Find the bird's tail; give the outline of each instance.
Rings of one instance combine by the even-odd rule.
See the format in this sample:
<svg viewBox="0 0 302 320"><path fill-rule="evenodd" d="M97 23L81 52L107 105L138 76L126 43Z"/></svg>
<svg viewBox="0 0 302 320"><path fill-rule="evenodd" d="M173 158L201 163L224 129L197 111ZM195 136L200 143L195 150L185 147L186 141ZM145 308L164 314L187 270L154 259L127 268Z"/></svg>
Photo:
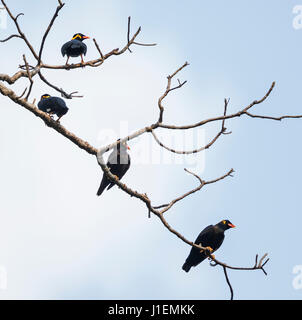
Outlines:
<svg viewBox="0 0 302 320"><path fill-rule="evenodd" d="M112 188L115 184L116 183L110 183L110 184L107 189L108 190Z"/></svg>
<svg viewBox="0 0 302 320"><path fill-rule="evenodd" d="M99 188L97 192L97 196L100 196L103 192L107 186L104 182L105 181L102 181Z"/></svg>
<svg viewBox="0 0 302 320"><path fill-rule="evenodd" d="M182 267L182 268L185 272L189 272L190 268L191 270L191 265L186 261Z"/></svg>

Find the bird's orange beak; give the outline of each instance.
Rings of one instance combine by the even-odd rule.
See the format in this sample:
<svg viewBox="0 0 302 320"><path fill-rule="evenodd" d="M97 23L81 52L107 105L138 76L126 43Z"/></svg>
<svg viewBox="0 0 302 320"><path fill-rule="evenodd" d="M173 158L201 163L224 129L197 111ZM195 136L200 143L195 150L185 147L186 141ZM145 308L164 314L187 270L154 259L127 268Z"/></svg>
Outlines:
<svg viewBox="0 0 302 320"><path fill-rule="evenodd" d="M232 227L230 228L235 228L236 226L230 223L228 223L228 226Z"/></svg>
<svg viewBox="0 0 302 320"><path fill-rule="evenodd" d="M83 36L83 39L90 39L90 37L88 36Z"/></svg>

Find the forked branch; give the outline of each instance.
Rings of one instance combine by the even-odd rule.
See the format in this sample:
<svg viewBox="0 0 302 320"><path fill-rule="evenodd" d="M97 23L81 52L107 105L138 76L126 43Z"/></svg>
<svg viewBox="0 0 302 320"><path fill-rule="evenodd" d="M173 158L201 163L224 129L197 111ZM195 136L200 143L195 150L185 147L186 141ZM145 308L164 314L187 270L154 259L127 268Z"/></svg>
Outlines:
<svg viewBox="0 0 302 320"><path fill-rule="evenodd" d="M107 53L103 53L97 41L93 39L99 57L86 62L68 65L53 65L42 62L43 52L47 38L58 15L65 4L58 0L58 5L50 22L41 40L41 44L37 53L20 27L18 20L22 13L14 16L7 6L6 1L0 0L14 23L18 32L0 41L5 42L15 38L23 39L36 61L35 65L30 65L24 54L21 69L12 76L5 74L0 74L0 93L8 98L14 103L26 109L42 120L46 125L59 133L81 149L96 157L99 164L104 174L124 192L131 196L136 198L145 204L149 214L153 214L158 217L165 228L184 242L200 250L207 251L207 248L195 244L187 239L179 232L169 225L166 219L166 213L178 203L199 191L207 185L216 183L232 176L233 168L216 179L206 181L186 168L185 171L196 178L198 182L197 186L172 200L163 204L155 206L146 193L136 191L116 178L110 171L104 160L104 154L112 149L119 143L137 138L146 133L150 133L158 144L167 151L179 154L193 154L208 149L223 135L231 133L226 131L225 124L227 120L240 117L244 115L253 118L276 120L302 118L302 115L284 115L277 117L261 115L250 113L253 107L264 102L269 97L276 83L274 81L265 95L260 99L253 102L234 113L228 113L229 98L224 100L224 114L211 118L205 119L189 125L164 124L165 100L170 93L183 87L187 82L177 79L177 83L173 86L173 82L176 76L188 65L187 61L167 78L167 84L165 89L158 99L157 105L159 112L157 120L149 125L138 130L129 135L100 148L96 148L65 128L62 124L54 120L47 114L38 109L35 104L28 102L34 82L33 78L38 74L39 78L50 87L59 92L66 98L81 97L77 92L67 93L61 88L49 82L42 73L41 69L68 70L86 67L100 67L109 57L120 55L127 51L132 52L130 48L134 45L145 46L154 46L155 42L148 44L137 42L136 40L141 31L140 26L131 38L131 17L128 18L127 43L122 49L116 48ZM193 150L176 150L163 144L155 133L156 129L161 128L173 130L185 130L199 127L216 122L221 126L218 132L209 143L203 146L198 146ZM233 289L227 273L227 269L236 270L261 270L266 274L264 267L269 260L265 254L258 263L258 254L254 266L245 268L231 266L219 261L207 252L212 266L219 266L223 268L226 280L231 292L231 299L233 299ZM29 88L24 90L21 95L9 88L4 83L11 85L23 78L29 78ZM23 97L27 91L27 96Z"/></svg>

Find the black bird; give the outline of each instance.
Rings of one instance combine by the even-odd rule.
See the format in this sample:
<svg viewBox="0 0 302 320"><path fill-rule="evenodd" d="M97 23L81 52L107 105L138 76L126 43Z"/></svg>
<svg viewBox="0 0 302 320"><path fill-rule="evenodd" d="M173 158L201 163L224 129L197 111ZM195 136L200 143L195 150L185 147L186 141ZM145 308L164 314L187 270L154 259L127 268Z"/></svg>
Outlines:
<svg viewBox="0 0 302 320"><path fill-rule="evenodd" d="M66 105L64 100L58 97L51 96L48 94L42 94L41 99L38 104L38 108L42 111L43 111L51 115L56 114L58 117L57 121L58 123L61 118L61 117L67 113L69 109Z"/></svg>
<svg viewBox="0 0 302 320"><path fill-rule="evenodd" d="M225 236L224 233L225 230L236 227L228 220L222 220L222 221L213 226L214 225L210 225L203 229L197 238L194 243L203 247L206 247L210 253L214 252L220 247L223 242ZM208 257L208 256L205 252L198 249L193 246L182 268L184 271L189 272L190 268L196 266Z"/></svg>
<svg viewBox="0 0 302 320"><path fill-rule="evenodd" d="M127 149L130 150L129 146L125 143L119 143L114 149L112 153L110 155L107 162L107 166L109 167L111 173L116 176L117 179L121 179L125 174L128 170L130 166L130 156L127 152ZM99 197L108 185L107 191L115 185L115 183L110 181L104 173L103 176L100 186L97 192L97 194Z"/></svg>
<svg viewBox="0 0 302 320"><path fill-rule="evenodd" d="M82 42L86 39L90 38L81 33L77 33L71 38L73 39L69 41L64 44L61 49L61 52L63 56L67 55L67 59L66 64L67 65L70 57L76 57L81 56L81 61L82 65L84 62L83 58L83 54L86 55L87 50L87 46Z"/></svg>

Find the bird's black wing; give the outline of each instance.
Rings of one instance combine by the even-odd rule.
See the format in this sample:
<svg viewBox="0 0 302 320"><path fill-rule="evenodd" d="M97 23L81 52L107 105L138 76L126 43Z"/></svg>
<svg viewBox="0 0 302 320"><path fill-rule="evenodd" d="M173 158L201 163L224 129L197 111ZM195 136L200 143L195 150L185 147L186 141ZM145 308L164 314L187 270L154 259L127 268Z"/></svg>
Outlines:
<svg viewBox="0 0 302 320"><path fill-rule="evenodd" d="M97 192L97 195L100 196L106 188L111 182L107 177L105 173L104 172L103 177L101 183Z"/></svg>
<svg viewBox="0 0 302 320"><path fill-rule="evenodd" d="M118 157L118 163L108 163L108 167L109 167L112 174L118 176L119 179L121 179L129 169L131 160L130 159L130 155L126 153L124 156L120 157ZM107 189L108 190L114 186L116 184L112 182L111 181Z"/></svg>
<svg viewBox="0 0 302 320"><path fill-rule="evenodd" d="M72 40L71 43L70 48L71 50L79 55L82 54L86 55L87 49L87 48L86 44L80 41L75 39L76 40Z"/></svg>
<svg viewBox="0 0 302 320"><path fill-rule="evenodd" d="M68 108L65 102L62 98L56 97L52 97L48 99L52 104L53 107L52 107L55 114L60 117L61 116L62 116L68 112Z"/></svg>
<svg viewBox="0 0 302 320"><path fill-rule="evenodd" d="M63 46L62 45L61 52L63 57L67 54L67 50L70 46L71 45L71 41L66 42Z"/></svg>
<svg viewBox="0 0 302 320"><path fill-rule="evenodd" d="M123 177L128 170L130 166L130 155L126 152L121 154L115 150L110 155L107 162L107 165L113 175L115 175L120 179ZM100 186L98 190L97 195L101 195L102 193L106 188L108 185L108 190L114 186L116 184L113 182L111 182L111 180L107 178L106 174L104 172L103 177Z"/></svg>
<svg viewBox="0 0 302 320"><path fill-rule="evenodd" d="M51 100L51 98L47 98L49 99L44 99L40 101L39 100L38 107L41 111L49 113L49 112L53 112L54 111L53 104Z"/></svg>
<svg viewBox="0 0 302 320"><path fill-rule="evenodd" d="M38 107L41 111L46 112L46 106L44 102L44 100L41 100L40 102L39 100Z"/></svg>
<svg viewBox="0 0 302 320"><path fill-rule="evenodd" d="M196 266L200 263L207 258L207 256L204 252L200 252L200 249L198 249L194 247L192 247L188 256L182 268L184 271L188 272L192 266ZM214 225L210 225L201 231L194 243L198 245L200 244L204 247L209 246L209 239L211 239L214 233Z"/></svg>
<svg viewBox="0 0 302 320"><path fill-rule="evenodd" d="M64 100L58 97L52 97L48 99L52 104L53 106L59 110L64 109L68 109L66 104Z"/></svg>
<svg viewBox="0 0 302 320"><path fill-rule="evenodd" d="M214 229L213 230L214 226L213 225L209 225L204 229L202 230L196 239L194 243L197 244L202 244L203 247L205 247L209 245L208 243L209 237L213 233Z"/></svg>
<svg viewBox="0 0 302 320"><path fill-rule="evenodd" d="M70 42L70 48L73 49L77 49L82 48L84 44L80 41L78 40L73 40L71 41Z"/></svg>
<svg viewBox="0 0 302 320"><path fill-rule="evenodd" d="M87 51L87 47L85 43L82 42L81 44L82 46L83 54L86 55Z"/></svg>
<svg viewBox="0 0 302 320"><path fill-rule="evenodd" d="M64 100L58 97L51 97L46 100L46 101L48 100L51 104L57 107L62 108L67 108L66 104Z"/></svg>

